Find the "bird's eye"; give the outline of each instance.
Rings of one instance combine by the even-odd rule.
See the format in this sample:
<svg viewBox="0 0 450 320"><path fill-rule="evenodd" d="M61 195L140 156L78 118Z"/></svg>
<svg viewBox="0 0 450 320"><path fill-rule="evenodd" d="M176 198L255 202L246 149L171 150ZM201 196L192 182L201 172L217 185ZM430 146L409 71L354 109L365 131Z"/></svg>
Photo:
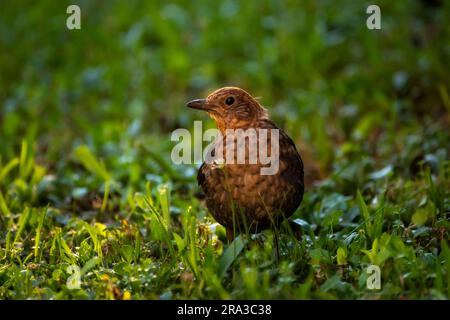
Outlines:
<svg viewBox="0 0 450 320"><path fill-rule="evenodd" d="M232 105L234 102L235 101L233 97L228 97L225 102L228 106Z"/></svg>

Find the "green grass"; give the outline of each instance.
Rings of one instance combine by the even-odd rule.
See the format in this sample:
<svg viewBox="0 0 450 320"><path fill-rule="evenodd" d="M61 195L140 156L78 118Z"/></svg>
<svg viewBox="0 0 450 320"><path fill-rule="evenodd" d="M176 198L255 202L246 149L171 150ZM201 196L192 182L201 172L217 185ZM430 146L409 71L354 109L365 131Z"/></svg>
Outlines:
<svg viewBox="0 0 450 320"><path fill-rule="evenodd" d="M270 0L263 1L187 2L108 2L76 1L82 8L82 31L68 31L65 27L67 3L44 1L32 5L6 0L0 12L0 225L0 299L285 299L450 299L450 202L449 72L450 2L434 7L424 1L408 2L381 1L382 31L367 31L365 8L372 3L347 1L305 1L300 4ZM197 166L175 166L170 159L172 130L180 127L192 130L193 120L203 119L205 129L214 125L205 116L184 108L184 103L225 85L239 85L259 97L274 119L294 139L305 160L307 185L304 200L292 218L281 225L279 260L275 255L272 230L253 236L241 235L228 245L223 227L216 224L201 201L195 179ZM367 290L367 268L374 263L381 268L381 290ZM71 283L80 278L80 289L69 289Z"/></svg>

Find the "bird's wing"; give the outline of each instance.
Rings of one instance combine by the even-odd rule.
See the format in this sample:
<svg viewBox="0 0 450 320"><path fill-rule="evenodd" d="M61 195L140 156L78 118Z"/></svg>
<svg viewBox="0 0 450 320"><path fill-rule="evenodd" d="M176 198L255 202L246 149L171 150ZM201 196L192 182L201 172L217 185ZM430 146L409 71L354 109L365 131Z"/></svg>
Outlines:
<svg viewBox="0 0 450 320"><path fill-rule="evenodd" d="M281 156L290 159L291 161L295 161L299 163L299 168L301 168L301 175L303 178L303 162L294 142L284 130L279 128L270 120L264 120L260 125L261 128L272 129L278 129L280 135L279 139L280 143L280 148Z"/></svg>
<svg viewBox="0 0 450 320"><path fill-rule="evenodd" d="M203 163L200 167L198 171L197 178L198 185L201 187L204 192L206 192L206 183L205 185L206 179L205 171L206 169L206 163Z"/></svg>
<svg viewBox="0 0 450 320"><path fill-rule="evenodd" d="M281 129L279 129L280 135L282 136L280 140L280 142L285 144L285 146L280 146L287 156L288 157L294 159L300 163L301 170L302 176L303 174L303 162L301 157L297 149L295 144L291 138Z"/></svg>

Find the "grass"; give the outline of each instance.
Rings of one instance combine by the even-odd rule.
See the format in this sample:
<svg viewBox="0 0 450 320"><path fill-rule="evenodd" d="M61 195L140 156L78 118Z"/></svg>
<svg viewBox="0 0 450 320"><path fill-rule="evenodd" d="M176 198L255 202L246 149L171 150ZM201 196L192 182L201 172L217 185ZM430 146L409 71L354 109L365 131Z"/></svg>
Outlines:
<svg viewBox="0 0 450 320"><path fill-rule="evenodd" d="M268 0L214 3L192 2L98 2L77 1L82 11L82 30L69 32L65 27L67 3L44 1L30 7L15 1L6 1L0 13L0 136L0 299L450 299L450 222L449 99L448 48L450 3L432 7L426 1L410 3L381 1L382 31L369 31L365 26L367 2L306 1L301 4ZM229 84L243 86L268 106L273 119L288 132L302 152L306 168L306 194L300 207L291 219L283 223L280 232L280 259L274 254L272 230L256 235L241 235L228 245L224 229L211 218L201 200L195 178L197 166L176 166L170 161L172 130L180 127L192 130L193 121L202 117L204 129L212 127L212 122L184 107L185 102ZM381 290L367 290L368 266L381 267ZM70 289L80 280L80 289Z"/></svg>

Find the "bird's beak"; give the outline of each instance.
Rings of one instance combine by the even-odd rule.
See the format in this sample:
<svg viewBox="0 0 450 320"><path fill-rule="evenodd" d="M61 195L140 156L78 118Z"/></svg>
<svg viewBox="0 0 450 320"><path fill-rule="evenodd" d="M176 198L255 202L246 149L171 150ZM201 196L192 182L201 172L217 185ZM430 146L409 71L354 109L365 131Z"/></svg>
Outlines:
<svg viewBox="0 0 450 320"><path fill-rule="evenodd" d="M202 110L207 110L209 109L208 104L206 99L196 99L187 103L186 106L190 108Z"/></svg>

